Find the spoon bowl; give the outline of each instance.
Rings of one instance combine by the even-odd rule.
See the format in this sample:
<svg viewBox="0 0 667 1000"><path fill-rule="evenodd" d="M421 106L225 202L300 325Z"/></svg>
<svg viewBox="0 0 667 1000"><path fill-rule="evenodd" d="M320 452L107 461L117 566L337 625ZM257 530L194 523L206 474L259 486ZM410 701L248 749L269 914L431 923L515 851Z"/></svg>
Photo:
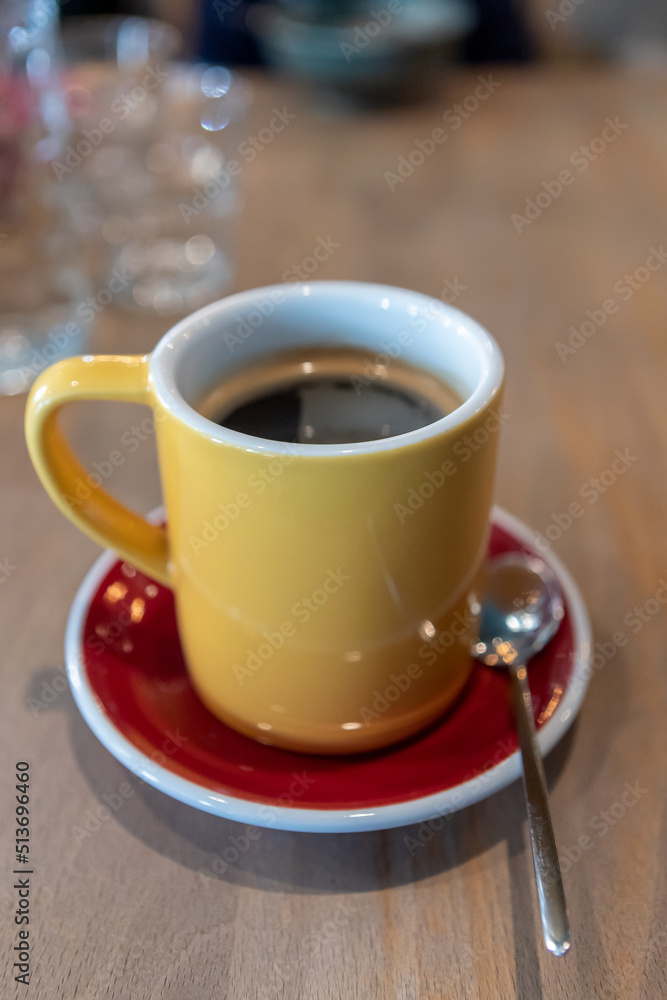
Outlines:
<svg viewBox="0 0 667 1000"><path fill-rule="evenodd" d="M516 657L528 659L544 648L560 627L565 612L560 584L552 569L539 557L514 552L491 559L487 567L481 615L477 642L473 647L473 655L488 666L506 667L511 661L513 650Z"/></svg>

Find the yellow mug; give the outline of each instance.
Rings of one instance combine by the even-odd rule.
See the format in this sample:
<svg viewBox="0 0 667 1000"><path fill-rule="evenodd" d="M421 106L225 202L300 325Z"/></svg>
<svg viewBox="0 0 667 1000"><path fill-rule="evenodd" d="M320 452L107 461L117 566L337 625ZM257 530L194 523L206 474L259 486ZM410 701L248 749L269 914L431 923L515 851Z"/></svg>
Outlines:
<svg viewBox="0 0 667 1000"><path fill-rule="evenodd" d="M32 461L53 502L83 531L174 591L180 636L192 683L206 706L228 725L265 743L305 752L346 753L375 749L409 736L435 720L459 695L471 671L469 647L476 616L475 583L486 552L503 383L503 361L497 344L484 329L455 308L411 291L371 284L335 281L271 287L239 293L205 307L169 330L150 356L87 356L65 360L41 373L27 403L26 434ZM194 407L208 389L237 369L276 352L306 345L362 347L384 364L398 357L445 380L464 400L456 410L421 429L384 439L341 445L285 444L240 434L206 419ZM58 424L59 409L74 399L128 400L153 407L167 527L151 524L98 487L82 500L75 498L76 482L87 475L72 453Z"/></svg>

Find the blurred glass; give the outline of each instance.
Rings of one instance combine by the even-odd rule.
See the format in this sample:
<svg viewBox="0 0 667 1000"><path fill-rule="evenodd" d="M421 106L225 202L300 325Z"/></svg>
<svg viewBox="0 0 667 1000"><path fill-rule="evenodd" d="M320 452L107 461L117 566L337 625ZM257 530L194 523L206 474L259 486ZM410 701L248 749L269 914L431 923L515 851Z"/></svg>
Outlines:
<svg viewBox="0 0 667 1000"><path fill-rule="evenodd" d="M77 311L90 288L77 262L78 248L70 233L51 167L67 139L70 126L60 82L57 6L53 0L6 0L0 11L0 393L13 394L26 390L39 371L57 359L82 351L91 325Z"/></svg>
<svg viewBox="0 0 667 1000"><path fill-rule="evenodd" d="M165 127L166 106L161 94L162 85L168 75L170 61L180 49L180 34L168 24L140 18L92 16L68 19L63 26L63 45L66 61L65 83L72 133L60 159L53 164L56 181L62 186L76 231L99 251L100 229L107 215L117 202L141 199L151 187L143 164L146 151ZM103 259L102 274L108 262Z"/></svg>
<svg viewBox="0 0 667 1000"><path fill-rule="evenodd" d="M241 204L239 188L240 167L234 158L239 143L239 128L247 111L248 91L244 82L224 67L171 65L161 91L166 120L160 133L142 146L143 158L130 190L125 181L108 185L105 202L107 214L101 229L104 238L115 250L111 267L133 277L122 300L134 308L151 309L164 316L188 312L228 292L232 288L236 269L237 219Z"/></svg>
<svg viewBox="0 0 667 1000"><path fill-rule="evenodd" d="M67 83L68 104L75 128L56 173L65 190L72 177L79 184L69 207L74 227L90 248L89 260L96 280L104 284L108 274L123 278L123 288L115 298L116 305L169 317L187 313L231 290L235 271L235 223L240 205L237 175L227 170L227 160L234 157L248 102L247 84L222 66L188 66L171 61L179 34L169 26L136 18L103 18L92 40L76 26L66 29L65 50L72 59L87 56L100 60L70 67Z"/></svg>

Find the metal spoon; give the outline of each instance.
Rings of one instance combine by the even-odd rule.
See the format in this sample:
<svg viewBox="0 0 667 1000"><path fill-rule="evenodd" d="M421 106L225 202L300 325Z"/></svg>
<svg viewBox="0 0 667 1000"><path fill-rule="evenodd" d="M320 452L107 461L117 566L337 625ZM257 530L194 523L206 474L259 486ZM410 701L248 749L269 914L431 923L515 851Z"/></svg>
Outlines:
<svg viewBox="0 0 667 1000"><path fill-rule="evenodd" d="M513 703L523 764L523 779L540 911L546 948L556 956L563 955L570 947L569 924L562 878L552 824L542 761L536 739L534 717L526 667L528 659L543 648L556 632L563 618L564 610L560 586L553 572L543 560L516 552L493 558L487 565L478 639L472 650L474 656L486 665L509 669Z"/></svg>

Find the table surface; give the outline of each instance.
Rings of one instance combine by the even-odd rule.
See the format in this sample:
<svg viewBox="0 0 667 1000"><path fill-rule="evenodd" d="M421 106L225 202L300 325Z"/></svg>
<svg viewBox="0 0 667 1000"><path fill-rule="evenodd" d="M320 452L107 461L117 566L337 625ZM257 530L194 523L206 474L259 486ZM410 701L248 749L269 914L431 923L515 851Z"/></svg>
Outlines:
<svg viewBox="0 0 667 1000"><path fill-rule="evenodd" d="M448 299L489 327L501 344L508 366L506 410L497 481L497 501L549 537L581 586L602 649L579 720L546 762L571 918L573 947L564 959L553 959L542 945L520 784L449 818L441 833L411 856L403 840L414 828L364 834L314 835L266 830L228 871L216 876L211 865L243 828L172 801L128 773L88 731L63 683L63 635L70 602L98 550L57 512L37 482L21 438L23 398L0 399L2 510L0 521L0 633L3 656L0 909L6 996L185 1000L279 998L468 998L502 1000L655 1000L667 992L667 806L665 697L667 538L662 527L665 495L667 304L663 249L667 219L667 77L597 69L497 69L483 101L472 98L486 72L454 71L430 104L353 117L319 108L283 84L257 79L249 135L268 125L276 107L296 116L246 167L239 288L286 280L322 240L331 248L312 277L358 279L400 285ZM31 762L33 974L29 991L13 982L8 957L16 938L13 863L14 761ZM76 445L89 462L106 456L141 411L97 404L68 414ZM116 314L110 307L99 317L94 349L117 352L149 350L168 323ZM154 506L159 496L152 444L149 440L114 474L114 492L142 510ZM134 792L95 832L82 839L75 830L126 781ZM388 177L437 128L447 137L399 183ZM463 118L443 113L467 98ZM568 527L564 515L573 503L582 511Z"/></svg>

